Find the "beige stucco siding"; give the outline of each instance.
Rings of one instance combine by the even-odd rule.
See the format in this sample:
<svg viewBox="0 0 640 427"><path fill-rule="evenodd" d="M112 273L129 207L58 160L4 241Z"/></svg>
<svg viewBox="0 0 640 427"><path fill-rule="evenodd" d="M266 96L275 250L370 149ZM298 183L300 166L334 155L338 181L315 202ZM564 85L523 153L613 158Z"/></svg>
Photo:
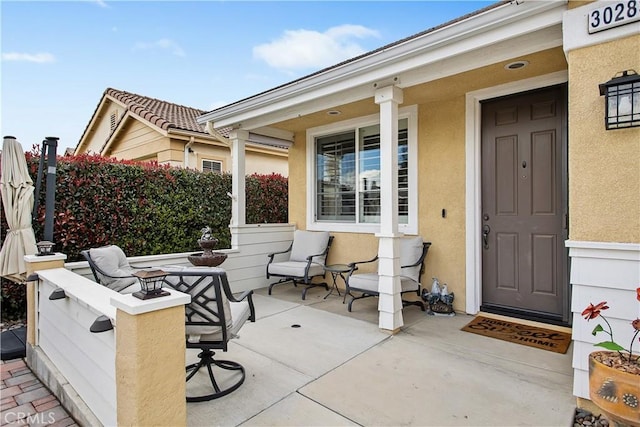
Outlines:
<svg viewBox="0 0 640 427"><path fill-rule="evenodd" d="M566 70L567 65L561 48L555 48L525 56L531 65L516 71L507 71L504 67L507 61L404 89L404 106L418 105L418 184L418 232L426 240L432 242L422 279L422 286L429 289L432 277L437 277L455 294L454 309L464 312L466 304L466 236L465 232L466 214L465 194L466 188L466 93L515 81ZM306 229L306 192L307 188L306 167L306 132L298 130L303 126L316 126L337 120L325 114L317 114L286 122L282 125L296 132L295 144L289 150L289 220L299 228ZM346 263L373 257L377 252L378 241L374 234L332 232L335 238L328 263ZM355 110L360 109L362 116L379 111L379 107L371 99L335 108L341 111L340 120L358 117ZM446 217L442 217L442 209L446 209Z"/></svg>
<svg viewBox="0 0 640 427"><path fill-rule="evenodd" d="M289 150L289 183L288 187L289 191L289 221L297 225L299 229L306 229L306 192L307 188L306 167L306 132L299 132L295 134L295 142ZM341 258L333 258L334 253L332 248L329 261Z"/></svg>
<svg viewBox="0 0 640 427"><path fill-rule="evenodd" d="M160 164L164 164L175 167L182 166L184 162L184 141L173 139L170 139L168 144L159 145L155 147L155 151L157 151L157 160ZM147 147L151 150L154 150L154 146L150 145Z"/></svg>
<svg viewBox="0 0 640 427"><path fill-rule="evenodd" d="M255 173L262 174L269 174L276 173L286 177L288 176L288 162L285 150L282 156L278 156L275 154L270 154L259 151L246 151L245 166L247 174Z"/></svg>
<svg viewBox="0 0 640 427"><path fill-rule="evenodd" d="M449 290L455 292L456 298L454 302L456 309L463 310L465 306L465 142L465 119L464 115L465 101L464 96L419 106L419 180L418 184L419 202L419 230L424 239L433 243L428 254L428 261L422 283L427 288L433 276L448 284ZM446 209L446 217L442 217L442 209Z"/></svg>
<svg viewBox="0 0 640 427"><path fill-rule="evenodd" d="M464 310L465 262L465 205L464 201L465 173L464 97L458 96L453 99L426 104L419 106L418 143L418 201L419 233L425 240L432 242L422 282L424 286L428 286L433 276L437 276L449 285L449 289L457 294L455 308ZM306 180L306 163L305 138L298 133L294 146L289 151L290 166L289 175L290 188L289 219L300 228L306 228ZM378 250L378 240L374 234L346 233L331 233L336 237L327 262L332 263L342 263L368 259L376 255ZM446 209L446 217L442 218L442 209ZM362 271L371 270L365 266Z"/></svg>
<svg viewBox="0 0 640 427"><path fill-rule="evenodd" d="M231 167L229 156L230 156L230 151L228 147L218 146L206 144L198 144L193 148L194 152L189 156L189 167L195 169L202 170L202 164L203 160L216 161L222 163L222 172L229 172Z"/></svg>
<svg viewBox="0 0 640 427"><path fill-rule="evenodd" d="M281 156L275 153L265 153L260 150L255 150L249 149L245 151L245 167L247 176L254 173L263 174L277 173L288 177L288 166L287 153L284 149ZM196 144L192 147L193 153L189 154L189 167L195 169L202 170L202 161L207 160L216 161L221 163L223 172L231 173L231 153L230 148L222 145L202 144Z"/></svg>
<svg viewBox="0 0 640 427"><path fill-rule="evenodd" d="M606 131L604 123L604 97L599 96L598 85L611 79L616 72L632 69L640 71L640 55L638 51L640 36L633 36L626 39L571 51L569 55L569 103L570 107L569 122L569 173L570 239L578 241L622 242L640 242L640 128Z"/></svg>

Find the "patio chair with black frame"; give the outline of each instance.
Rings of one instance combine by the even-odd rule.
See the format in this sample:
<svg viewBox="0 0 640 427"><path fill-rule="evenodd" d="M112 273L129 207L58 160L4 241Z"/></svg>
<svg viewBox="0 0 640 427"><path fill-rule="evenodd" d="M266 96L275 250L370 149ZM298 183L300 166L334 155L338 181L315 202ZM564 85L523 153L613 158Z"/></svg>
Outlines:
<svg viewBox="0 0 640 427"><path fill-rule="evenodd" d="M191 302L185 306L186 348L191 349L200 349L199 361L186 367L186 382L192 380L201 369L206 367L209 376L204 386L201 380L191 388L187 387L187 402L208 401L222 397L238 389L245 381L245 368L235 361L216 359L214 350L228 351L228 341L238 337L238 332L247 320L255 323L255 312L252 296L254 291L248 290L235 297L231 292L226 273L223 269L214 267L170 267L162 269L169 274L164 279L164 283L173 289L191 295ZM226 370L229 375L220 375ZM191 393L198 393L195 397Z"/></svg>
<svg viewBox="0 0 640 427"><path fill-rule="evenodd" d="M295 230L293 241L287 250L268 254L269 260L266 267L266 278L280 277L280 281L269 284L268 294L270 295L274 286L291 281L296 288L298 283L306 285L302 292L302 300L305 300L307 291L314 287L323 287L328 291L328 286L326 282L317 283L312 281L314 277L325 277L325 264L333 239L328 232L323 232L299 230ZM276 255L290 254L287 260L276 261Z"/></svg>
<svg viewBox="0 0 640 427"><path fill-rule="evenodd" d="M424 262L431 242L423 242L422 237L418 237L404 238L400 239L401 290L401 295L407 293L415 293L420 298L421 286L420 282L424 269ZM352 312L352 305L355 300L370 297L379 297L379 276L377 272L369 273L355 273L361 265L378 261L378 255L369 260L353 262L349 264L350 270L346 276L346 295L352 296L348 304L348 311ZM403 306L414 305L420 307L422 311L426 310L423 302L419 300L411 301L402 299ZM361 293L358 297L353 292Z"/></svg>

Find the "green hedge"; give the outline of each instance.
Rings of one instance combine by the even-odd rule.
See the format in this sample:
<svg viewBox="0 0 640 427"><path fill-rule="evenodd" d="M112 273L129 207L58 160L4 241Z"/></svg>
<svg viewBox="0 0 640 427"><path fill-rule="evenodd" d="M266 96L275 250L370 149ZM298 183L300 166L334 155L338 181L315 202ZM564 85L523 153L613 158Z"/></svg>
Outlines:
<svg viewBox="0 0 640 427"><path fill-rule="evenodd" d="M66 254L69 262L81 260L80 250L110 244L120 245L128 256L149 255L195 251L201 250L197 243L202 227L208 225L219 242L218 248L230 248L231 198L226 194L231 192L232 175L199 172L194 170L161 166L154 162L145 163L117 160L94 155L59 157L56 172L55 216L53 237L55 250ZM287 223L288 180L279 174L261 175L255 174L246 177L246 223ZM46 174L44 175L39 196L39 207L34 225L36 240L42 240L44 229ZM39 156L26 152L30 175L36 183ZM4 217L2 227L6 230Z"/></svg>
<svg viewBox="0 0 640 427"><path fill-rule="evenodd" d="M130 256L199 251L198 240L201 228L208 225L219 242L218 248L230 248L231 198L226 194L231 192L232 175L197 172L193 170L159 166L156 162L143 163L118 160L92 155L58 157L56 176L56 188L53 238L56 251L66 253L68 262L83 260L80 250L111 244L119 245ZM246 177L246 223L287 223L288 183L286 178L278 174L262 175L255 174ZM24 286L2 279L0 297L2 308L2 320L25 317ZM39 208L33 224L37 242L44 239L46 173L39 194ZM40 155L26 153L28 168L35 185ZM2 208L0 225L3 239L8 228L4 212Z"/></svg>

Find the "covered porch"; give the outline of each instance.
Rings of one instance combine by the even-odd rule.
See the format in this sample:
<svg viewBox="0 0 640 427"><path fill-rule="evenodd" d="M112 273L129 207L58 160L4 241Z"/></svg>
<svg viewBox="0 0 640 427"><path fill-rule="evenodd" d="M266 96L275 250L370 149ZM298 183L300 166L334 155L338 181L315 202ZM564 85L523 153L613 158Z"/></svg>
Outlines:
<svg viewBox="0 0 640 427"><path fill-rule="evenodd" d="M176 349L153 340L155 333L165 342L172 325L182 321L182 316L167 317L167 310L154 311L156 328L148 330L139 338L156 342L147 358L142 343L121 347L119 329L128 330L128 318L112 313L116 293L95 284L67 270L82 271L82 265L66 264L67 269L41 270L37 316L37 346L29 348L27 359L31 368L64 403L65 408L83 425L112 425L104 420L116 418L109 405L117 400L118 421L128 403L137 402L142 398L123 387L119 373L122 359L144 357L147 365L137 369L137 382L146 383L154 378L173 378L176 388L148 389L158 398L138 408L144 413L154 408L183 407L186 425L461 425L567 425L574 418L575 400L571 392L573 378L571 351L560 354L484 337L459 330L473 317L465 314L449 317L429 316L414 306L404 309L405 326L395 335L379 329L377 300L364 299L349 314L341 296L332 295L325 299L326 291L320 288L312 289L303 302L298 289L285 286L269 297L265 286L253 289L257 321L245 324L226 352L218 356L243 364L247 374L244 384L231 394L209 402L184 404L184 366L197 358L198 350L187 350L184 358L176 353ZM87 324L100 312L108 313L116 329L102 334L87 334ZM57 325L66 325L76 331L70 345L76 345L78 350L57 351ZM62 286L67 294L66 303L46 298L56 286ZM207 379L205 374L187 383L187 390L197 393ZM96 372L108 393L92 394ZM165 255L164 262L178 262L179 254ZM69 307L68 316L57 308ZM97 358L93 348L103 350ZM116 358L115 370L109 358Z"/></svg>
<svg viewBox="0 0 640 427"><path fill-rule="evenodd" d="M575 405L572 389L571 351L560 354L479 336L459 330L473 317L466 315L451 317L428 316L415 307L404 309L405 325L401 334L389 335L378 328L377 302L371 299L363 301L349 314L340 297L334 296L324 299L325 290L313 290L303 302L295 288L283 288L277 295L267 296L264 287L254 295L258 320L243 327L239 339L233 341L228 356L244 365L248 374L242 387L230 395L212 402L187 404L187 425L277 425L281 426L378 425L570 425L573 420Z"/></svg>
<svg viewBox="0 0 640 427"><path fill-rule="evenodd" d="M186 426L290 425L475 425L569 425L573 419L576 401L571 392L573 377L571 349L564 355L463 332L459 329L473 318L465 313L451 317L429 316L414 306L404 310L405 325L400 333L390 334L379 329L377 303L374 299L364 299L350 314L337 294L324 298L326 291L316 287L302 302L298 289L286 286L269 297L266 286L253 290L257 321L243 326L237 339L231 340L228 352L219 354L221 358L240 362L247 372L245 383L233 393L212 401L186 404ZM48 345L31 351L29 366L45 381L65 381L61 384L47 384L64 402L65 407L79 422L100 423L96 417L105 403L88 404L86 391L67 370L69 366ZM183 390L177 394L163 389L157 397L166 404L182 401ZM206 373L187 383L187 391L196 393L207 382ZM158 348L153 359L169 373L169 356ZM197 360L198 350L186 350L186 363ZM42 332L48 329L46 315L40 318ZM177 381L184 374L178 362L172 372L178 371ZM96 361L95 369L101 372L109 367ZM100 342L104 342L103 334L93 334ZM49 340L40 332L38 341ZM94 346L83 338L88 350ZM77 359L72 350L67 356Z"/></svg>

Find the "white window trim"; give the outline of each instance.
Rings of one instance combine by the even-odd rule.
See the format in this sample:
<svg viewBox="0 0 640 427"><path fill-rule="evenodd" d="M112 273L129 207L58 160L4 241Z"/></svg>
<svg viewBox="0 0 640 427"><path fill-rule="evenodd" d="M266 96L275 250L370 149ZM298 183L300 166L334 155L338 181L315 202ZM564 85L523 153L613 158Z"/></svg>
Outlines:
<svg viewBox="0 0 640 427"><path fill-rule="evenodd" d="M321 136L355 129L361 127L380 123L380 114L371 115L307 129L307 177L306 184L307 208L306 229L314 231L322 231L367 233L374 234L380 232L380 224L364 224L339 222L319 221L315 220L316 205L315 188L316 173L315 162L315 138ZM409 207L407 224L398 224L398 231L407 234L418 234L418 145L417 141L418 123L418 110L417 105L399 108L398 119L408 119L408 148L409 152L408 165L408 185Z"/></svg>

